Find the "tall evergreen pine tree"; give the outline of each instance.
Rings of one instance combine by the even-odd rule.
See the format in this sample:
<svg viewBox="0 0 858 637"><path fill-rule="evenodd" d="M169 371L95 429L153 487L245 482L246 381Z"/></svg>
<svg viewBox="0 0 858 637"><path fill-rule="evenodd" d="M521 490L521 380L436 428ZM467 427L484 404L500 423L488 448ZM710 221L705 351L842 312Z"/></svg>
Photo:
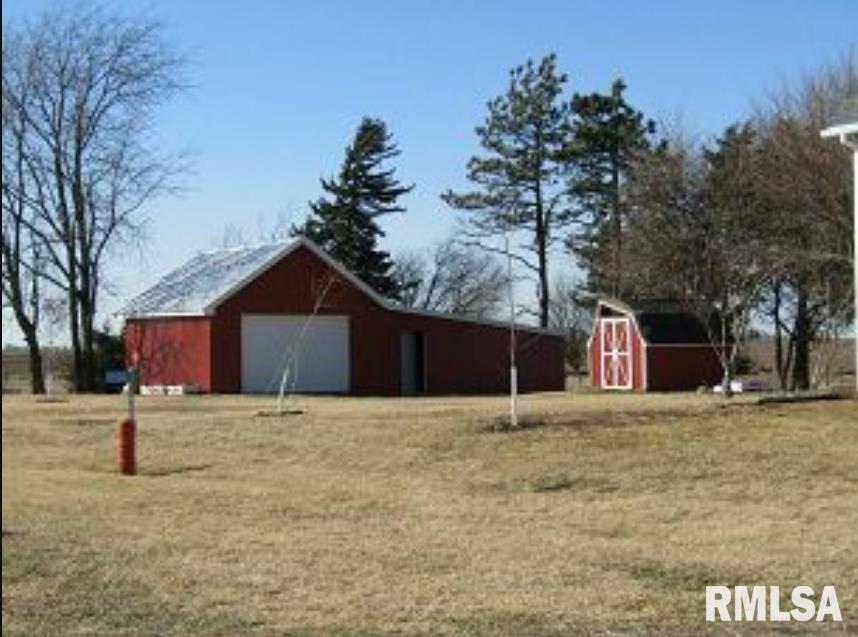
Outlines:
<svg viewBox="0 0 858 637"><path fill-rule="evenodd" d="M382 164L400 153L383 121L364 117L352 142L347 148L338 176L334 179L321 179L321 185L327 196L310 203L311 213L304 225L292 229L293 235L303 235L315 242L380 294L392 298L398 298L399 291L391 272L393 264L389 253L378 248L378 240L385 235L377 223L377 218L387 214L405 211L397 203L397 199L415 186L402 186L395 177L393 168L384 168Z"/></svg>
<svg viewBox="0 0 858 637"><path fill-rule="evenodd" d="M594 93L589 95L575 94L572 100L572 108L575 118L570 156L577 166L570 184L573 197L578 202L576 216L583 230L569 239L570 247L579 257L588 273L588 286L591 290L620 296L626 291L623 282L623 232L628 210L624 195L624 187L628 173L637 154L649 146L648 136L654 134L655 126L651 120L644 120L643 114L630 106L622 95L627 85L620 78L613 83L609 94Z"/></svg>
<svg viewBox="0 0 858 637"><path fill-rule="evenodd" d="M506 92L488 103L488 112L484 124L476 128L485 155L472 157L467 166L467 177L477 188L469 192L446 192L441 196L450 207L469 213L468 219L476 235L481 238L496 237L508 232L518 232L527 238L524 248L534 256L520 260L538 279L539 322L541 326L548 327L550 302L549 253L557 231L571 222L566 179L570 165L565 154L568 143L570 105L562 96L567 77L557 69L556 56L550 53L537 64L530 60L510 72L510 80Z"/></svg>

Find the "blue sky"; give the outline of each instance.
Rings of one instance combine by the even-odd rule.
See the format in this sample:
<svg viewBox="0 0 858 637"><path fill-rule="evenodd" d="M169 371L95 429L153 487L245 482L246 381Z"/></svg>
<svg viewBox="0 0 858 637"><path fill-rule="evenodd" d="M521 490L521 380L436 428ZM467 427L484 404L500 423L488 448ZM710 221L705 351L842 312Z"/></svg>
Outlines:
<svg viewBox="0 0 858 637"><path fill-rule="evenodd" d="M478 149L473 128L483 119L486 101L504 90L509 67L553 51L570 79L569 91L605 90L617 75L627 80L629 101L655 119L680 119L692 133L705 139L749 112L754 100L821 64L832 61L858 43L858 3L853 0L787 1L633 1L598 2L410 1L308 2L134 0L106 4L126 12L154 15L166 22L167 37L190 58L187 74L194 87L161 110L155 141L167 150L190 149L192 168L181 196L161 199L147 207L150 241L144 254L116 271L107 308L115 307L199 249L212 247L227 226L243 227L248 239L255 239L260 225L270 225L278 215L299 222L306 213L306 202L320 195L319 176L335 173L343 150L364 114L384 118L403 152L396 162L400 178L417 186L404 200L408 213L385 220L386 247L393 252L425 248L452 232L455 216L438 198L447 187L463 188L465 161ZM31 16L55 2L11 0L3 3L4 21Z"/></svg>

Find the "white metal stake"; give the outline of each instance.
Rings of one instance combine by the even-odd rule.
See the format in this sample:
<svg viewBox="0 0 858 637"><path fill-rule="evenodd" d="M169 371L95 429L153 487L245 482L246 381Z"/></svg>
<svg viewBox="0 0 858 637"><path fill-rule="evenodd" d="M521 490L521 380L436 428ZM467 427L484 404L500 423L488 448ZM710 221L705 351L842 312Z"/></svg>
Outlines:
<svg viewBox="0 0 858 637"><path fill-rule="evenodd" d="M508 234L505 234L506 249L508 264L508 297L510 309L510 350L509 354L510 360L510 424L512 428L518 427L517 406L518 380L517 377L516 354L515 310L513 292L512 261L512 256L510 250Z"/></svg>
<svg viewBox="0 0 858 637"><path fill-rule="evenodd" d="M853 225L853 267L854 301L854 333L855 341L854 346L855 362L855 388L858 392L858 120L851 123L834 126L821 132L822 137L839 138L839 142L853 151L853 204L854 208Z"/></svg>

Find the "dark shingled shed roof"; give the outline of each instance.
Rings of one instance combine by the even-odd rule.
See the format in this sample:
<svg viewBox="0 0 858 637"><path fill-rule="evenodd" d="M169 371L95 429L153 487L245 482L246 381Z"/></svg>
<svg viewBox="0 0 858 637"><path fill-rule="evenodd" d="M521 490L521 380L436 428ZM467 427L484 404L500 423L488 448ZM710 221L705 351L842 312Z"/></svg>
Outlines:
<svg viewBox="0 0 858 637"><path fill-rule="evenodd" d="M650 344L711 344L706 326L699 316L688 308L687 304L672 300L636 300L627 303L613 299L603 299L598 302L604 306L633 315L646 342ZM717 314L713 313L711 319L713 326L718 324Z"/></svg>

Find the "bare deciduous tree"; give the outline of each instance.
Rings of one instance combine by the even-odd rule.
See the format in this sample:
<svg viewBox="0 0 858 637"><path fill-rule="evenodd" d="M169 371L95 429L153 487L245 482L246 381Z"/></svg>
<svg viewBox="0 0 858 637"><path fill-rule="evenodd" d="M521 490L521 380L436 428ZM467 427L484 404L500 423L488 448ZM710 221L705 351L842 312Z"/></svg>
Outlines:
<svg viewBox="0 0 858 637"><path fill-rule="evenodd" d="M28 192L23 151L26 138L27 123L18 110L8 107L4 82L2 113L2 287L3 307L11 311L26 343L29 357L30 384L32 393L44 393L45 386L41 346L39 339L39 328L41 304L40 276L44 265L39 244L30 228L33 221L33 211L23 202ZM3 56L3 66L11 61L4 43ZM23 90L20 99L27 100L27 93Z"/></svg>
<svg viewBox="0 0 858 637"><path fill-rule="evenodd" d="M564 278L559 278L555 283L549 308L550 326L563 331L566 339L566 365L577 374L585 367L587 352L587 340L592 328L593 303L588 301L586 297L581 294L578 288L571 280Z"/></svg>
<svg viewBox="0 0 858 637"><path fill-rule="evenodd" d="M213 236L209 242L212 249L228 249L256 244L271 243L283 243L293 240L291 232L292 225L291 216L285 211L281 211L272 217L260 215L256 218L255 230L248 225L232 222L225 225L220 234Z"/></svg>
<svg viewBox="0 0 858 637"><path fill-rule="evenodd" d="M142 222L138 214L142 205L171 188L180 167L179 158L163 156L155 152L148 137L156 108L181 87L182 58L174 54L163 37L162 26L156 21L104 13L97 10L74 9L48 12L35 22L3 27L3 106L24 124L22 141L16 150L23 169L23 183L9 182L9 196L28 210L25 219L49 266L38 275L63 291L67 298L75 389L87 391L95 387L95 322L110 249L137 237Z"/></svg>
<svg viewBox="0 0 858 637"><path fill-rule="evenodd" d="M507 278L503 268L492 255L462 246L450 239L437 245L428 258L413 253L402 255L395 260L394 277L401 290L402 302L406 305L418 308L480 318L496 316L505 297Z"/></svg>
<svg viewBox="0 0 858 637"><path fill-rule="evenodd" d="M858 93L858 66L851 56L838 65L818 72L796 88L784 89L751 121L730 128L708 149L673 140L664 148L647 154L635 167L631 186L637 210L630 223L628 249L634 288L642 296L662 296L693 301L705 320L714 308L721 317L720 337L714 338L725 369L725 382L729 380L736 348L728 333L740 339L755 312L771 323L775 333L775 360L782 388L805 389L811 385L811 346L823 325L828 330L851 320L849 310L852 253L851 182L848 157L843 149L820 138L819 133L833 107L843 96Z"/></svg>
<svg viewBox="0 0 858 637"><path fill-rule="evenodd" d="M826 143L819 135L835 107L844 97L858 95L858 60L852 52L834 65L820 69L796 85L786 87L771 97L757 115L755 124L761 141L756 183L768 215L766 222L772 278L764 310L775 329L776 366L783 388L804 389L811 384L811 348L820 328L831 321L848 322L851 316L841 309L849 306L853 252L851 199L852 187L848 151L839 145Z"/></svg>
<svg viewBox="0 0 858 637"><path fill-rule="evenodd" d="M635 292L642 297L658 296L678 300L699 317L708 330L710 340L723 369L725 393L728 394L739 343L767 279L765 238L767 234L755 190L755 136L750 126L729 127L712 149L695 147L679 137L641 160L635 172L631 189L636 212L630 228L628 245Z"/></svg>

